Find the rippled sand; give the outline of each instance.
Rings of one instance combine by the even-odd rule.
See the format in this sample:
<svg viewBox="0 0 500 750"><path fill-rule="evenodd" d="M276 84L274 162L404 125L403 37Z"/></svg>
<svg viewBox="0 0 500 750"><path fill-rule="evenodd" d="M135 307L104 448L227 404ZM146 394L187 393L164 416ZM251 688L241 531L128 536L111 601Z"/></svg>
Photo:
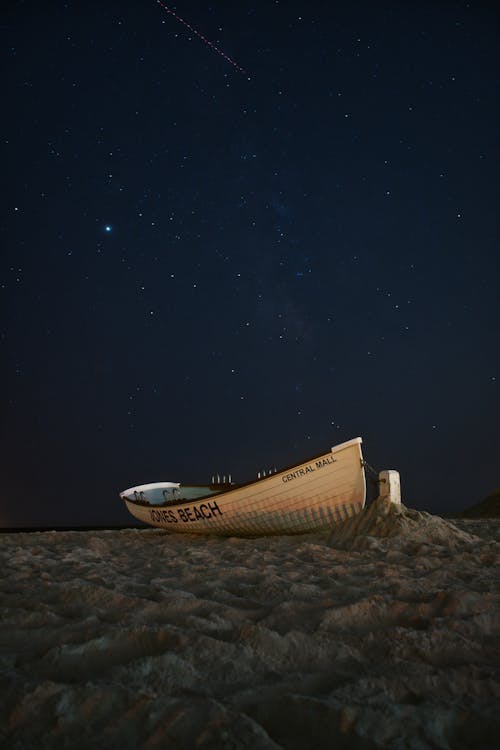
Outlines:
<svg viewBox="0 0 500 750"><path fill-rule="evenodd" d="M455 524L424 514L380 505L336 534L250 539L173 536L156 529L114 531L1 534L0 601L0 746L7 748L214 748L315 748L416 748L498 748L500 737L500 545L499 521L460 521Z"/></svg>

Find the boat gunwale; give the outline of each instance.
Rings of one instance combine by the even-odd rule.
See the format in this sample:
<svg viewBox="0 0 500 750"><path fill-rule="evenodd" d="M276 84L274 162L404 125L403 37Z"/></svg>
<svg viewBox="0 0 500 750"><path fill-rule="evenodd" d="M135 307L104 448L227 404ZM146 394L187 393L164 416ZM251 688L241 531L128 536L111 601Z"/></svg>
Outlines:
<svg viewBox="0 0 500 750"><path fill-rule="evenodd" d="M139 485L124 491L120 495L121 499L131 503L140 507L155 508L171 508L191 504L195 499L196 503L213 498L218 498L227 494L273 478L289 472L293 469L309 463L323 456L336 453L348 448L355 444L361 445L363 441L361 437L357 437L332 447L329 451L323 451L301 461L285 467L274 473L246 482L225 488L219 491L191 499L183 499L172 502L166 502L155 505L122 496L125 492L137 490L148 485ZM185 484L184 487L209 487L214 485ZM364 462L361 455L361 470L364 474ZM183 483L178 483L180 490L183 486ZM161 482L152 484L163 484Z"/></svg>

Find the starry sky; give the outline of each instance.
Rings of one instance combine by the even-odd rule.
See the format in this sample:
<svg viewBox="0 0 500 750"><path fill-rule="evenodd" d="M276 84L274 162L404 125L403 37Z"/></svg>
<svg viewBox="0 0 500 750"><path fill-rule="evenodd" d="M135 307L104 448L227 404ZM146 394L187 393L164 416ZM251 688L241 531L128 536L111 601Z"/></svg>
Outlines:
<svg viewBox="0 0 500 750"><path fill-rule="evenodd" d="M0 28L2 51L0 337L2 389L0 526L115 524L133 522L118 498L119 489L151 481L207 482L215 471L245 482L267 467L290 465L361 434L365 459L377 469L398 468L405 504L425 511L450 513L479 501L500 483L499 206L499 8L494 2L453 0L409 0L181 2L171 6L150 0L77 2L18 0L4 6Z"/></svg>

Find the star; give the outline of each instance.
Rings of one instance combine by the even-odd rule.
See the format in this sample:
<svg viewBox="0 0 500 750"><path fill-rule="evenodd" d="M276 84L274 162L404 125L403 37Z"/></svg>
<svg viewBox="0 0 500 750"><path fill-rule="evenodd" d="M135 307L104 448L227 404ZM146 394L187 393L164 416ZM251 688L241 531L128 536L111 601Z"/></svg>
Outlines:
<svg viewBox="0 0 500 750"><path fill-rule="evenodd" d="M107 233L111 233L112 231L112 226L108 224L106 226L105 224L104 231Z"/></svg>

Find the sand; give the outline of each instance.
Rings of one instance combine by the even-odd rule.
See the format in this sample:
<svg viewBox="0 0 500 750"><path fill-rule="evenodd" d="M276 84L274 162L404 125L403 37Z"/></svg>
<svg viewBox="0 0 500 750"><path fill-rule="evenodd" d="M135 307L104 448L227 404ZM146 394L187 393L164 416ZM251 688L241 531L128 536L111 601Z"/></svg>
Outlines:
<svg viewBox="0 0 500 750"><path fill-rule="evenodd" d="M175 748L272 750L306 748L483 749L500 747L500 521L449 521L378 501L336 533L251 539L174 536L157 529L2 534L0 578L0 747L14 750L25 748Z"/></svg>

